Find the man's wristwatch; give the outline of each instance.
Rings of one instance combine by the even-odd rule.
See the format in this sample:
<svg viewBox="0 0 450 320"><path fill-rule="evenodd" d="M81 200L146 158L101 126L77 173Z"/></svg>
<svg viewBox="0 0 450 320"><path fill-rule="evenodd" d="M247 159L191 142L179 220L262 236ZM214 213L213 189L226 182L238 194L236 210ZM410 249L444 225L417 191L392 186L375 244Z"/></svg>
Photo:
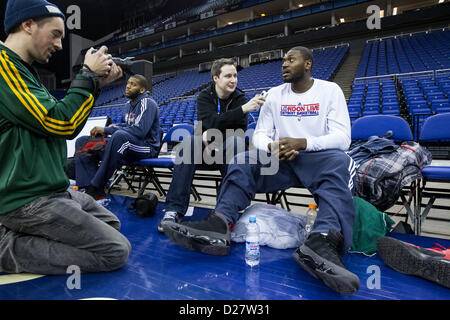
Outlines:
<svg viewBox="0 0 450 320"><path fill-rule="evenodd" d="M72 81L71 84L70 88L79 88L84 89L90 91L95 97L99 92L100 88L99 83L99 76L88 67L87 65L83 64L83 68L80 70L79 74L83 76L85 78L83 79L77 79L77 78Z"/></svg>

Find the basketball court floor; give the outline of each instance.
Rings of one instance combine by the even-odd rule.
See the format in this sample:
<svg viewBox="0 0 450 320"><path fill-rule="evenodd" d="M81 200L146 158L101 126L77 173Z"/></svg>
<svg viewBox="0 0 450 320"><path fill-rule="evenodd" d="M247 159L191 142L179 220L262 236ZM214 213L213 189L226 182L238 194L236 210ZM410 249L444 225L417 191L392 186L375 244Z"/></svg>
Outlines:
<svg viewBox="0 0 450 320"><path fill-rule="evenodd" d="M450 300L450 290L423 279L398 273L385 265L378 255L370 257L359 254L347 254L344 258L344 265L360 277L360 290L355 294L347 297L334 292L300 268L292 257L293 249L280 250L261 246L261 263L256 269L247 267L244 260L245 244L232 243L231 255L223 257L211 256L183 249L174 244L163 234L158 233L157 226L163 214L164 203L159 202L154 218L140 218L126 208L135 199L120 195L112 195L108 208L118 216L122 224L121 232L131 241L132 250L127 263L123 268L114 272L93 274L78 274L70 268L67 275L47 276L24 274L16 275L0 274L0 300L39 300L43 299L56 300L102 299L140 300L335 300ZM432 247L436 242L445 247L450 247L450 240L420 236L397 234L391 236L425 247ZM191 219L200 219L208 213L209 209L195 207Z"/></svg>

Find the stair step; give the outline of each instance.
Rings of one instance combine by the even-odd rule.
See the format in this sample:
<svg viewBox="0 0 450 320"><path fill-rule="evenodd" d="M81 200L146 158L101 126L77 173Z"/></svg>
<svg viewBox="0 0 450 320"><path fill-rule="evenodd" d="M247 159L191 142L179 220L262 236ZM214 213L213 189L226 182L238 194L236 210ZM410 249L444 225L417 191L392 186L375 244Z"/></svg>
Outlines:
<svg viewBox="0 0 450 320"><path fill-rule="evenodd" d="M351 85L355 77L363 51L364 51L365 43L362 42L358 43L351 43L350 46L351 49L340 68L336 74L333 80L336 83L342 88L344 95L347 100L350 98L352 90Z"/></svg>

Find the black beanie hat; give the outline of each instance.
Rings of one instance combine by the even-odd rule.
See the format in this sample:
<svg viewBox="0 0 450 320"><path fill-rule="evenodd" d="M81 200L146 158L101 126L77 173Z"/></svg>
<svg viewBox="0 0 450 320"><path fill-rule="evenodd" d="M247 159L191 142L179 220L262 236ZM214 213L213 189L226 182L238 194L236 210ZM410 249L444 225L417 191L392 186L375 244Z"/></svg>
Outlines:
<svg viewBox="0 0 450 320"><path fill-rule="evenodd" d="M49 17L53 16L60 17L65 21L65 16L57 6L47 1L43 0L9 0L6 7L4 23L5 33L8 35L11 30L16 26L22 22L28 19L34 18Z"/></svg>

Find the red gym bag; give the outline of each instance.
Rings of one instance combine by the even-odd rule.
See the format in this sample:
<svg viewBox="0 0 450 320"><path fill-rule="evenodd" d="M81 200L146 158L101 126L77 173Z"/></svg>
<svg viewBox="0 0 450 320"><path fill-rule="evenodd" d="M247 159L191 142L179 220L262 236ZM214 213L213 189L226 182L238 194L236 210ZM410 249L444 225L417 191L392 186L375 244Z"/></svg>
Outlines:
<svg viewBox="0 0 450 320"><path fill-rule="evenodd" d="M87 153L92 154L103 151L106 147L106 141L104 137L89 137L86 143L78 150L76 150L75 154Z"/></svg>

